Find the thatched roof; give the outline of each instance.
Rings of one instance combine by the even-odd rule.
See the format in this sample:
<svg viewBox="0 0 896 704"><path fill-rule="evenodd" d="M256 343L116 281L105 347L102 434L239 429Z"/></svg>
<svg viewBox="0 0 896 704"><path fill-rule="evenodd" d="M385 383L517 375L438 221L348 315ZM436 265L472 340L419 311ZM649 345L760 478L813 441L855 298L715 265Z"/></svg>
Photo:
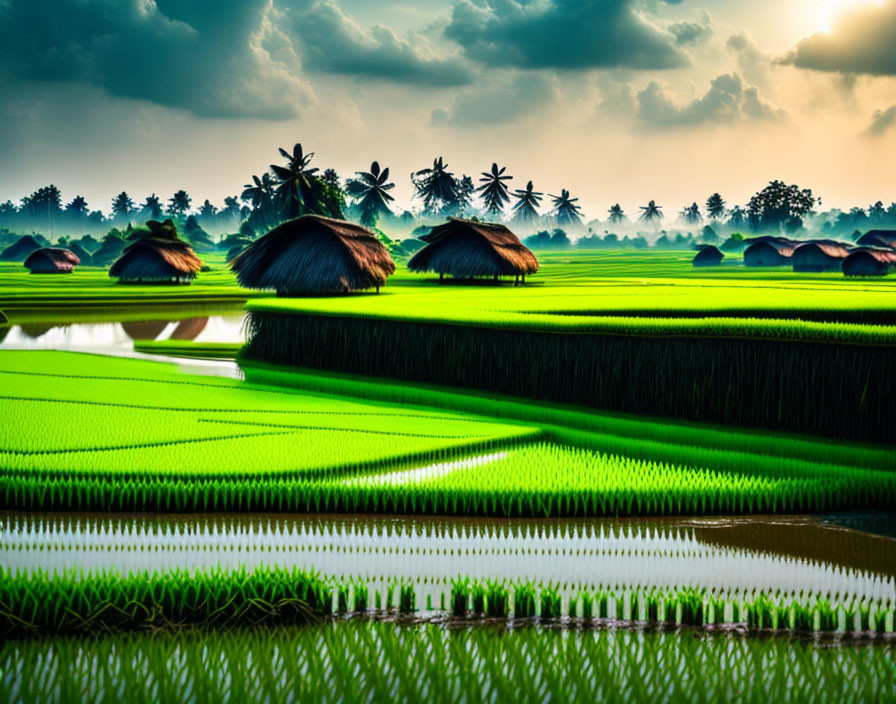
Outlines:
<svg viewBox="0 0 896 704"><path fill-rule="evenodd" d="M79 257L69 250L61 248L53 248L45 247L32 252L24 262L24 266L34 273L71 273L80 262Z"/></svg>
<svg viewBox="0 0 896 704"><path fill-rule="evenodd" d="M35 238L30 235L23 235L16 242L0 252L0 261L5 261L14 262L19 261L24 262L32 252L41 248L42 246Z"/></svg>
<svg viewBox="0 0 896 704"><path fill-rule="evenodd" d="M696 267L705 266L711 266L720 264L725 255L715 245L704 245L696 255L691 264Z"/></svg>
<svg viewBox="0 0 896 704"><path fill-rule="evenodd" d="M885 275L892 271L896 271L896 249L882 248L862 247L852 251L843 261L842 267L844 274L848 276L855 275L859 276L866 275Z"/></svg>
<svg viewBox="0 0 896 704"><path fill-rule="evenodd" d="M306 215L282 224L249 245L231 261L230 265L242 286L257 289L274 289L281 295L299 295L312 293L337 293L381 287L395 270L395 264L391 256L375 234L362 226L340 220L314 215Z"/></svg>
<svg viewBox="0 0 896 704"><path fill-rule="evenodd" d="M129 338L135 341L142 340L155 340L168 326L168 321L162 320L153 320L151 321L134 321L121 323L122 328Z"/></svg>
<svg viewBox="0 0 896 704"><path fill-rule="evenodd" d="M865 246L878 247L896 248L896 230L878 230L869 230L857 240L857 244Z"/></svg>
<svg viewBox="0 0 896 704"><path fill-rule="evenodd" d="M129 245L110 269L109 275L122 281L133 282L190 282L201 269L202 263L188 244L179 239L159 239L152 237L144 237Z"/></svg>
<svg viewBox="0 0 896 704"><path fill-rule="evenodd" d="M815 240L801 243L795 248L792 256L797 257L801 255L820 254L833 259L844 259L849 254L850 250L849 246L841 242L833 240Z"/></svg>
<svg viewBox="0 0 896 704"><path fill-rule="evenodd" d="M411 271L448 274L456 278L471 278L483 276L516 276L536 273L539 268L538 260L532 252L522 244L518 237L504 225L450 218L448 222L433 228L429 234L419 237L428 244L413 256L407 265Z"/></svg>

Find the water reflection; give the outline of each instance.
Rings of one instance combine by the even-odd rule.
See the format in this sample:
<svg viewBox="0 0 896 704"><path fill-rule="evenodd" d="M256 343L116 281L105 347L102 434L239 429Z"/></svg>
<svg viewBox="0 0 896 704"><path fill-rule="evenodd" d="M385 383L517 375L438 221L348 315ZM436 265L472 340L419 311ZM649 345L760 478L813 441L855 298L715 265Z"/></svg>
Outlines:
<svg viewBox="0 0 896 704"><path fill-rule="evenodd" d="M571 595L582 589L608 589L701 587L715 592L758 591L788 594L828 594L888 601L896 600L896 541L842 528L811 518L687 519L545 520L541 521L347 516L219 516L123 517L102 515L8 514L0 518L0 564L15 569L115 569L123 573L169 569L252 568L274 565L312 569L326 577L360 579L377 588L401 579L428 586L429 593L440 597L459 574L479 579L522 580L556 584Z"/></svg>
<svg viewBox="0 0 896 704"><path fill-rule="evenodd" d="M0 328L0 349L56 349L113 353L130 350L135 340L191 340L199 342L242 342L246 339L243 330L244 313L182 317L169 314L166 318L115 322L65 323L29 323Z"/></svg>

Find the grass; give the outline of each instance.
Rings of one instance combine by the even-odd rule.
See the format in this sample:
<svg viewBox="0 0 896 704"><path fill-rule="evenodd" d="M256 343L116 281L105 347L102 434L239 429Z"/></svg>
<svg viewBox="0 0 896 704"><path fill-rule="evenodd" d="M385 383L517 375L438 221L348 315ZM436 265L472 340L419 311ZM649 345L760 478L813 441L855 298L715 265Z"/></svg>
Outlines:
<svg viewBox="0 0 896 704"><path fill-rule="evenodd" d="M240 343L215 342L195 342L191 340L172 340L143 340L134 342L134 350L145 354L162 355L189 358L219 360L235 360L242 346Z"/></svg>
<svg viewBox="0 0 896 704"><path fill-rule="evenodd" d="M243 356L250 360L454 386L619 411L876 442L893 441L887 422L896 365L896 284L892 281L857 281L831 275L791 274L733 267L697 273L690 266L691 253L617 253L547 255L537 280L545 284L528 286L439 285L424 278L400 278L380 295L295 299L266 297L249 300L250 339Z"/></svg>
<svg viewBox="0 0 896 704"><path fill-rule="evenodd" d="M363 701L495 702L512 701L597 702L861 702L888 701L896 688L892 646L870 648L847 643L835 648L823 643L726 635L708 638L689 631L675 633L589 630L571 632L532 628L526 629L474 628L450 631L435 625L404 627L386 623L363 622L287 629L233 631L224 634L199 631L180 634L102 636L94 639L57 638L37 641L7 641L1 646L0 665L7 675L0 687L4 701L67 702L115 700L119 702L174 701L198 704L232 701L248 702L297 701L334 702Z"/></svg>
<svg viewBox="0 0 896 704"><path fill-rule="evenodd" d="M768 438L729 430L715 436L706 428L585 414L573 409L470 398L462 408L455 395L414 388L403 390L362 381L348 386L375 398L362 401L338 397L336 380L318 376L314 390L304 392L228 379L190 376L166 364L66 353L0 352L0 376L5 380L0 405L8 422L0 426L0 506L13 509L149 511L340 511L381 513L533 516L665 515L714 513L805 512L886 507L896 502L896 481L890 452L873 447L814 444L798 438L781 438L772 454L767 449ZM446 465L437 471L408 473L409 466L446 461L501 448L508 451L485 464ZM308 383L281 371L256 368L262 379ZM542 440L552 437L575 448ZM408 398L426 406L408 407ZM511 448L541 439L541 444Z"/></svg>
<svg viewBox="0 0 896 704"><path fill-rule="evenodd" d="M275 567L251 570L172 571L132 573L124 577L112 571L55 573L0 570L0 632L4 637L144 629L178 629L190 625L218 628L306 622L339 613L366 613L372 609L381 610L383 592L372 593L365 580L324 580L313 572ZM449 603L452 615L463 618L488 615L493 618L557 620L590 611L592 620L701 627L738 624L754 631L853 632L874 635L894 632L894 600L876 600L802 591L796 595L686 588L658 589L598 589L570 594L559 585L523 581L473 580L459 576L451 585L450 595L441 594L442 611ZM422 607L420 585L395 580L386 589L386 608L410 615Z"/></svg>
<svg viewBox="0 0 896 704"><path fill-rule="evenodd" d="M141 315L145 318L147 309L192 306L241 307L248 298L259 294L239 287L224 261L223 254L201 255L212 266L212 270L198 274L196 281L188 286L117 285L108 275L108 270L96 267L79 267L71 274L64 276L33 276L19 264L0 263L0 280L3 284L0 294L0 307L6 314L12 324L42 321L52 322L86 320L102 320L125 313L133 313L136 307L142 309Z"/></svg>

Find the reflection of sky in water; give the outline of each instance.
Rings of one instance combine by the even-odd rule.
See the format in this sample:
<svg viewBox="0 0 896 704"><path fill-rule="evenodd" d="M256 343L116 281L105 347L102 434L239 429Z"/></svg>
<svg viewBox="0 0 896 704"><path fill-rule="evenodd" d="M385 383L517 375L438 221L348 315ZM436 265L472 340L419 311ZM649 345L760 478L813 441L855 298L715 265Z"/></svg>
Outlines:
<svg viewBox="0 0 896 704"><path fill-rule="evenodd" d="M244 316L239 314L193 318L173 321L163 320L121 323L80 323L55 325L44 323L36 323L12 326L0 344L3 348L16 349L108 350L132 349L134 336L143 339L190 339L200 342L243 342L245 338L242 327Z"/></svg>
<svg viewBox="0 0 896 704"><path fill-rule="evenodd" d="M0 563L14 569L115 569L123 573L171 569L256 568L263 565L312 569L327 577L361 579L376 589L395 580L413 581L428 595L441 598L458 574L480 579L527 580L558 585L568 598L581 589L609 589L703 587L717 592L746 591L826 594L891 601L896 597L893 575L849 567L836 558L852 549L875 549L865 543L876 538L826 528L821 522L794 519L806 527L808 543L845 544L820 559L789 554L764 539L728 542L723 536L706 535L702 528L720 529L718 520L644 521L621 520L530 522L523 521L315 516L126 518L53 515L31 516L19 514L0 519ZM770 525L785 532L790 527L773 519L737 519L741 527ZM892 549L892 540L880 547Z"/></svg>

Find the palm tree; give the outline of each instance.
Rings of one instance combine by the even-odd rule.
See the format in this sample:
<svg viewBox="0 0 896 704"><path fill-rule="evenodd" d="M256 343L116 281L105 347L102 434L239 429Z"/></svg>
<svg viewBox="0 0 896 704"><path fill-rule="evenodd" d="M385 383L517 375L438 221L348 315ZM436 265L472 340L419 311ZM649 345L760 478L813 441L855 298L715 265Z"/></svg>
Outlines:
<svg viewBox="0 0 896 704"><path fill-rule="evenodd" d="M625 219L625 214L622 208L618 202L608 210L609 216L609 221L612 223L619 223Z"/></svg>
<svg viewBox="0 0 896 704"><path fill-rule="evenodd" d="M251 204L253 210L267 210L270 206L274 192L274 183L269 173L264 173L260 179L258 176L252 176L252 183L246 184L241 195L242 200Z"/></svg>
<svg viewBox="0 0 896 704"><path fill-rule="evenodd" d="M301 143L296 143L291 154L282 148L278 150L287 161L285 166L270 165L275 177L275 189L276 203L281 219L291 219L307 213L326 215L331 214L322 212L325 208L321 202L323 198L323 184L316 175L318 168L309 166L314 156L313 152L305 154Z"/></svg>
<svg viewBox="0 0 896 704"><path fill-rule="evenodd" d="M544 193L534 191L533 183L530 179L525 189L517 189L513 194L517 201L512 208L514 214L513 219L520 222L531 222L539 217L538 208L540 206Z"/></svg>
<svg viewBox="0 0 896 704"><path fill-rule="evenodd" d="M452 207L457 207L460 185L441 157L434 159L432 168L423 169L411 175L411 180L415 190L414 196L423 199L425 212L434 214Z"/></svg>
<svg viewBox="0 0 896 704"><path fill-rule="evenodd" d="M680 215L685 222L689 224L696 224L703 220L699 210L699 206L695 202L690 205L683 208Z"/></svg>
<svg viewBox="0 0 896 704"><path fill-rule="evenodd" d="M168 206L168 213L177 216L184 216L190 209L192 200L185 190L180 189L169 199Z"/></svg>
<svg viewBox="0 0 896 704"><path fill-rule="evenodd" d="M347 194L357 199L355 204L360 208L361 214L360 220L363 225L374 228L380 217L392 213L388 203L394 201L394 197L388 192L394 188L395 184L388 181L389 177L389 168L382 169L377 161L373 161L368 172L356 172L356 178L349 180L346 187Z"/></svg>
<svg viewBox="0 0 896 704"><path fill-rule="evenodd" d="M125 217L134 210L134 201L124 190L112 200L112 209L113 217Z"/></svg>
<svg viewBox="0 0 896 704"><path fill-rule="evenodd" d="M640 206L641 213L639 220L646 222L651 222L655 220L662 220L663 218L662 207L657 205L654 200L650 200L647 206Z"/></svg>
<svg viewBox="0 0 896 704"><path fill-rule="evenodd" d="M558 223L563 224L581 224L581 207L577 205L578 198L570 198L570 194L568 190L562 188L560 196L549 194L554 208L552 212Z"/></svg>
<svg viewBox="0 0 896 704"><path fill-rule="evenodd" d="M512 180L512 176L504 174L506 167L499 168L497 163L493 163L490 172L481 172L482 176L479 180L481 184L475 191L482 194L482 199L488 213L494 216L500 215L503 211L505 204L510 201L508 186L503 182Z"/></svg>
<svg viewBox="0 0 896 704"><path fill-rule="evenodd" d="M711 219L716 220L720 218L724 215L726 208L726 202L719 193L714 193L706 200L706 211Z"/></svg>
<svg viewBox="0 0 896 704"><path fill-rule="evenodd" d="M141 207L141 215L152 220L157 220L161 217L163 209L161 201L154 192L152 195L147 197Z"/></svg>

